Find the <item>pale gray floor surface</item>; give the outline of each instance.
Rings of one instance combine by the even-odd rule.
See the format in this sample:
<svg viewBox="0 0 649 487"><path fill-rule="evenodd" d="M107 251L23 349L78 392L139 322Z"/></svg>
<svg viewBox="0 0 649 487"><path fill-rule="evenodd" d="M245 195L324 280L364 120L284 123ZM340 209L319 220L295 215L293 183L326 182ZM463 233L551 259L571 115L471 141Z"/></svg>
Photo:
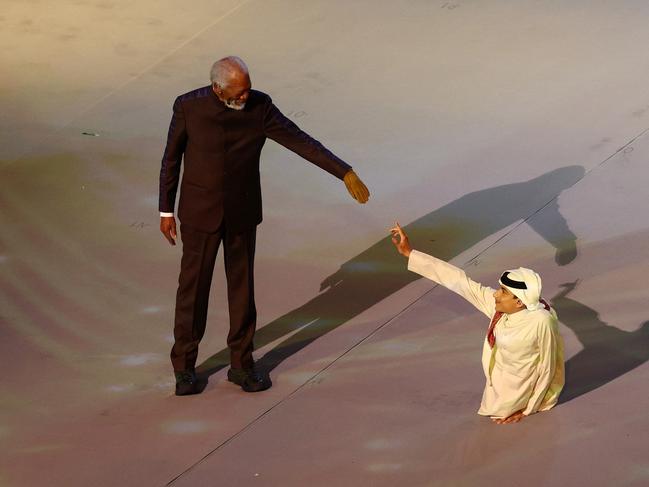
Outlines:
<svg viewBox="0 0 649 487"><path fill-rule="evenodd" d="M490 486L641 486L649 484L649 364L647 178L649 174L648 3L641 1L359 1L203 0L192 2L71 1L3 1L0 16L3 76L0 80L0 358L0 485L7 486L262 486ZM210 382L201 396L176 398L168 359L180 248L167 246L158 231L157 175L174 97L207 83L210 63L228 53L247 59L255 88L268 92L287 115L352 165L373 193L364 207L351 200L341 183L270 141L264 149L262 167L265 219L258 233L256 283L259 323L257 359L272 369L273 389L251 396L225 381L226 300L221 259L217 262L208 327L198 359ZM538 270L561 319L569 378L562 405L515 425L497 426L476 415L484 380L479 361L486 320L458 297L410 274L385 237L395 218L406 226L415 247L453 261L476 279L493 286L501 270L522 265Z"/></svg>

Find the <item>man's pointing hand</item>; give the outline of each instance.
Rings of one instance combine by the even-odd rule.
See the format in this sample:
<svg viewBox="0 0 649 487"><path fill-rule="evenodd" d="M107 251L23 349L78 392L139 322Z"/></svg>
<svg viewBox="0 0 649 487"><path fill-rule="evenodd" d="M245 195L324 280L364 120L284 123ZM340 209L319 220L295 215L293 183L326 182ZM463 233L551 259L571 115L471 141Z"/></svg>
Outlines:
<svg viewBox="0 0 649 487"><path fill-rule="evenodd" d="M408 237L401 227L398 222L395 222L395 226L390 229L392 241L396 248L398 252L406 257L409 257L412 250L412 248L410 245Z"/></svg>

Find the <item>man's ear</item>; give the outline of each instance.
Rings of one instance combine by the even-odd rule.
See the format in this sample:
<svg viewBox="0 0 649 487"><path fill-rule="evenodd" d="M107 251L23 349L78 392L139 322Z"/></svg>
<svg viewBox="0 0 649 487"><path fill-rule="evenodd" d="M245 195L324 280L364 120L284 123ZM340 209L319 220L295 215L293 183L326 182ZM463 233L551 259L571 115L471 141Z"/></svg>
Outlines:
<svg viewBox="0 0 649 487"><path fill-rule="evenodd" d="M517 299L516 304L518 308L522 309L526 308L526 307L523 302L519 299Z"/></svg>

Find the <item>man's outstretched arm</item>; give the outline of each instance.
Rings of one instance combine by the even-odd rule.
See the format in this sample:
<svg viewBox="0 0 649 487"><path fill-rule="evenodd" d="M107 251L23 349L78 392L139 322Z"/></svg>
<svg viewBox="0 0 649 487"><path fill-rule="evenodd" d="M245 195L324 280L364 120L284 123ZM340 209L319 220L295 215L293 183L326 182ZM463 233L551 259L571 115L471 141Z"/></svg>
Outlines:
<svg viewBox="0 0 649 487"><path fill-rule="evenodd" d="M495 305L494 290L470 279L463 270L449 263L437 258L415 250L411 247L408 237L397 222L391 230L392 241L398 252L408 258L408 269L429 279L460 295L491 319L495 311Z"/></svg>
<svg viewBox="0 0 649 487"><path fill-rule="evenodd" d="M267 137L275 141L338 178L343 180L350 195L360 203L364 203L368 201L370 194L368 189L348 164L331 152L318 141L304 132L294 123L281 113L269 98L266 107L264 117L264 132Z"/></svg>

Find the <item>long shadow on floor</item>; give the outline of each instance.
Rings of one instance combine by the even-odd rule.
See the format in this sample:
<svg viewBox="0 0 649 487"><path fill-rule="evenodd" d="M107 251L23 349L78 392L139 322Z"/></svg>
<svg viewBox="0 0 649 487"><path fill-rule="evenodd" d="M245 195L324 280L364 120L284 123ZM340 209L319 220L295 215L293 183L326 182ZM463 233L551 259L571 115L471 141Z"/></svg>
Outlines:
<svg viewBox="0 0 649 487"><path fill-rule="evenodd" d="M525 182L503 185L471 193L429 213L404 227L416 249L448 261L496 232L529 217L545 206L542 216L530 219L527 223L556 249L555 261L561 266L570 262L577 256L576 239L559 211L557 196L584 176L584 168L580 166L569 166L557 169ZM397 254L388 236L342 265L340 269L322 282L320 293L308 302L260 328L255 335L256 349L284 337L288 337L256 362L261 369L270 371L287 358L420 277L406 270L404 258ZM206 378L229 364L229 350L223 349L203 362L196 370Z"/></svg>
<svg viewBox="0 0 649 487"><path fill-rule="evenodd" d="M560 321L573 331L583 346L582 350L566 362L566 384L558 402L564 403L600 387L610 382L641 365L649 360L649 321L644 322L640 328L632 332L621 330L600 320L599 314L594 310L566 296L576 287L578 281L561 285L565 289L552 299L552 305L557 312Z"/></svg>

